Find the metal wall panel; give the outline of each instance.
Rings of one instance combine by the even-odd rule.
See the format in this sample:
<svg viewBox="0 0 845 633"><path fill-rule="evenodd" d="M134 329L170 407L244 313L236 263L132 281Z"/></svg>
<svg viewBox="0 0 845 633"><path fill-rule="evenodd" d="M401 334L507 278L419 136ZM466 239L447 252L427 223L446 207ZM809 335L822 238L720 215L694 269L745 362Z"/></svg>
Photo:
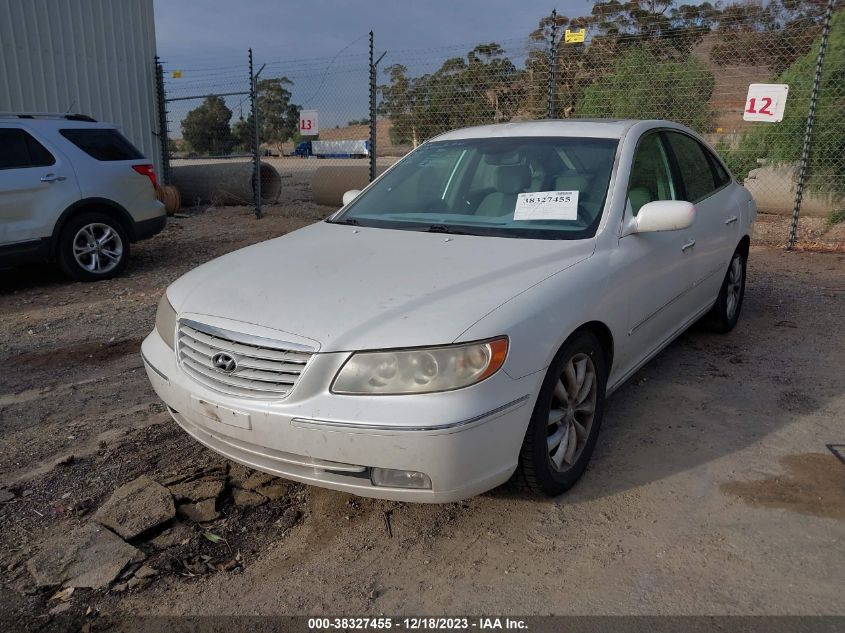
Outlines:
<svg viewBox="0 0 845 633"><path fill-rule="evenodd" d="M157 118L154 65L155 43L153 0L0 0L0 111L71 112L89 114L98 120L115 123L130 140L159 167L160 148L154 132L157 128Z"/></svg>

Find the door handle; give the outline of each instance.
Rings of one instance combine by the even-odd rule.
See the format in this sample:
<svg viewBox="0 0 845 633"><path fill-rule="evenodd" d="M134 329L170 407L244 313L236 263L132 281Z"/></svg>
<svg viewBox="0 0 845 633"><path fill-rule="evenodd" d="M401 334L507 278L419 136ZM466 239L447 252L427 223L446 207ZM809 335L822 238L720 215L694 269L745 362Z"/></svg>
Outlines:
<svg viewBox="0 0 845 633"><path fill-rule="evenodd" d="M690 240L690 241L684 244L681 249L684 252L694 247L696 243L696 241L694 240Z"/></svg>
<svg viewBox="0 0 845 633"><path fill-rule="evenodd" d="M729 225L738 221L738 217L736 216L731 216L725 221L725 225Z"/></svg>
<svg viewBox="0 0 845 633"><path fill-rule="evenodd" d="M57 175L49 173L39 179L42 182L49 183L58 182L66 180L66 177Z"/></svg>

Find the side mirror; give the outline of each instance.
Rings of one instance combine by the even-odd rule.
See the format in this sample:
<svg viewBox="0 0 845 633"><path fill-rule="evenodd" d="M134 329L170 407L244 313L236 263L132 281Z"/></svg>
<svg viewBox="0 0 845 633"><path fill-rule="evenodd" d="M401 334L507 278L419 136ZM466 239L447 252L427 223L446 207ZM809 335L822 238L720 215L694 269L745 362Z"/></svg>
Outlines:
<svg viewBox="0 0 845 633"><path fill-rule="evenodd" d="M696 212L694 205L685 201L653 201L642 206L637 215L632 218L627 228L626 234L656 232L680 230L690 227L695 222Z"/></svg>
<svg viewBox="0 0 845 633"><path fill-rule="evenodd" d="M345 206L353 201L361 192L360 190L349 190L344 193L342 199L343 206Z"/></svg>

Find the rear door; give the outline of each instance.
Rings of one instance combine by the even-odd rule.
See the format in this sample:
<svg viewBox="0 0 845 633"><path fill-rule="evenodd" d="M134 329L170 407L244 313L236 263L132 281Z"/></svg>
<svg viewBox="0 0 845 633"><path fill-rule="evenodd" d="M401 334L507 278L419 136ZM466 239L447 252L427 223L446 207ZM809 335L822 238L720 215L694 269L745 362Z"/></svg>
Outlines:
<svg viewBox="0 0 845 633"><path fill-rule="evenodd" d="M696 244L690 250L695 262L695 286L692 292L697 310L710 306L715 300L734 249L738 243L739 215L728 174L706 147L692 136L679 131L664 131L664 135L675 164L677 185L683 192L684 199L694 204L696 208L696 219L693 235Z"/></svg>
<svg viewBox="0 0 845 633"><path fill-rule="evenodd" d="M117 129L86 124L69 124L65 127L60 127L59 134L64 138L68 153L72 154L83 198L104 198L116 202L131 213L134 209L150 207L150 201L155 198L155 190L150 177L135 170L135 166L152 164Z"/></svg>
<svg viewBox="0 0 845 633"><path fill-rule="evenodd" d="M68 160L53 144L49 144L43 136L36 137L29 131L16 124L0 124L0 245L25 244L50 236L56 220L65 209L79 199L79 190L73 169Z"/></svg>

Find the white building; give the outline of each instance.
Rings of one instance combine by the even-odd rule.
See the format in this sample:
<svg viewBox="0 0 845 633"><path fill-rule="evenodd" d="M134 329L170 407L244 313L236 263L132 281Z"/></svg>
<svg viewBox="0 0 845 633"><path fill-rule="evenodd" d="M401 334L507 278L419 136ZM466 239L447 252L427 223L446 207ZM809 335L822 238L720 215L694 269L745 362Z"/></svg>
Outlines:
<svg viewBox="0 0 845 633"><path fill-rule="evenodd" d="M158 129L154 59L156 53L153 0L0 0L0 111L67 112L87 114L100 121L115 123L134 144L160 168L160 146L156 133Z"/></svg>

